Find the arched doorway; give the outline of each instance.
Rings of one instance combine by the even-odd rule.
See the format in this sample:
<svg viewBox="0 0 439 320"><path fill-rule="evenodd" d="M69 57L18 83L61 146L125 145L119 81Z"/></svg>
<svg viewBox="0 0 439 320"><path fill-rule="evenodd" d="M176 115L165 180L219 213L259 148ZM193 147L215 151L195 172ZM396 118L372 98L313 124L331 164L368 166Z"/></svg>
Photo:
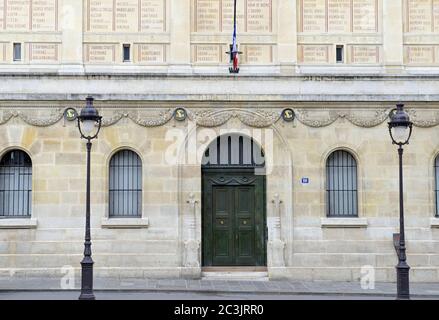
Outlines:
<svg viewBox="0 0 439 320"><path fill-rule="evenodd" d="M203 267L222 266L236 267L243 266L267 266L266 252L267 233L266 226L266 191L265 160L263 151L257 143L247 136L235 134L221 135L209 145L204 154L202 165L202 263Z"/></svg>

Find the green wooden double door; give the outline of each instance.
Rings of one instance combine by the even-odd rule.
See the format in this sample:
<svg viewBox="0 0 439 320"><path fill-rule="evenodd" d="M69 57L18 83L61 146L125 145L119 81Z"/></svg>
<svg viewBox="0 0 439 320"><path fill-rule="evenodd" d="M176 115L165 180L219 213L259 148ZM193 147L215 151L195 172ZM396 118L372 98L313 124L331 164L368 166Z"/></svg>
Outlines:
<svg viewBox="0 0 439 320"><path fill-rule="evenodd" d="M232 170L230 168L226 170L212 169L203 171L203 217L202 221L203 229L202 247L203 251L203 266L266 266L266 225L265 202L265 176L254 175L254 169L244 170Z"/></svg>

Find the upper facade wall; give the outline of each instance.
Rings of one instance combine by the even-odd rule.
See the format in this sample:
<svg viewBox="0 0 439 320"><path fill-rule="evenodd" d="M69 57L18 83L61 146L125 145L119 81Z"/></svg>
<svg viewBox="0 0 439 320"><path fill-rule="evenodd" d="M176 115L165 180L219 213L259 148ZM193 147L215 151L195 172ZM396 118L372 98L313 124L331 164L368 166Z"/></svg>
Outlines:
<svg viewBox="0 0 439 320"><path fill-rule="evenodd" d="M187 73L201 72L214 73L227 73L228 56L226 52L231 41L233 25L233 0L0 0L0 71L41 70L54 70L70 72L94 71L117 72L164 72ZM439 0L238 0L237 17L239 50L243 52L241 56L242 72L284 74L315 72L372 73L439 72ZM22 61L13 61L13 43L22 43ZM130 44L130 61L123 60L123 44ZM336 53L337 46L343 46L342 62L337 62Z"/></svg>

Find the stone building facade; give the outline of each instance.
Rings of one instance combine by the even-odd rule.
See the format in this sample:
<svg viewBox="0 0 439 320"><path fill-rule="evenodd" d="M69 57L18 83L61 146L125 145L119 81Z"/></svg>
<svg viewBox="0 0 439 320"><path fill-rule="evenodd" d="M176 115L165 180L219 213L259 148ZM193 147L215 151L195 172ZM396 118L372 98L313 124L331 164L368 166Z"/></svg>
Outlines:
<svg viewBox="0 0 439 320"><path fill-rule="evenodd" d="M393 244L393 234L398 232L398 161L396 148L391 144L387 126L390 113L397 102L404 102L414 124L413 135L404 156L407 251L412 281L439 281L439 219L437 213L439 134L439 0L238 0L238 36L241 69L238 75L229 75L227 53L232 31L232 0L0 0L0 183L0 276L63 276L67 265L79 272L83 249L85 210L85 141L80 139L76 121L69 121L85 104L85 96L92 95L103 120L102 129L92 148L92 241L95 275L101 277L201 277L203 271L232 267L249 271L267 271L270 278L356 281L372 269L377 281L394 281L397 258ZM203 166L202 159L221 136L251 137L255 149L262 148L266 170L259 175L240 164L214 168ZM136 188L126 191L132 196L130 210L138 214L112 217L118 189L113 170L123 170L117 159L125 149L133 152L130 167L136 175ZM328 181L335 178L350 181L334 186ZM7 185L16 175L17 187ZM339 214L346 202L350 209ZM343 168L334 176L333 167Z"/></svg>

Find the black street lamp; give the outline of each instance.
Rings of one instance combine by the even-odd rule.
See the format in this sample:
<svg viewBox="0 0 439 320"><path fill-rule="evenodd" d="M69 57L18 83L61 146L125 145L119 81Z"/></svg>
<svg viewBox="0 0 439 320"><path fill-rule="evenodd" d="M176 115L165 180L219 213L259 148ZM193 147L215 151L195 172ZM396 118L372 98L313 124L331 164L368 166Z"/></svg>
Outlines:
<svg viewBox="0 0 439 320"><path fill-rule="evenodd" d="M86 199L86 219L85 232L84 253L84 257L81 263L82 268L81 281L81 293L79 297L80 300L94 300L95 298L93 291L93 261L91 255L90 213L90 154L92 145L91 140L96 139L101 127L101 122L102 118L94 107L93 102L94 99L89 95L86 99L86 107L82 109L78 118L78 127L82 138L86 139L87 156Z"/></svg>
<svg viewBox="0 0 439 320"><path fill-rule="evenodd" d="M404 230L404 214L403 191L403 161L402 163L403 150L402 146L408 144L412 133L413 124L410 120L408 113L404 109L404 104L398 103L396 111L391 115L391 120L388 124L390 134L393 144L398 145L399 163L399 190L400 224L399 245L397 246L398 264L396 267L397 275L397 299L410 299L409 284L409 272L410 268L406 261L405 231Z"/></svg>

